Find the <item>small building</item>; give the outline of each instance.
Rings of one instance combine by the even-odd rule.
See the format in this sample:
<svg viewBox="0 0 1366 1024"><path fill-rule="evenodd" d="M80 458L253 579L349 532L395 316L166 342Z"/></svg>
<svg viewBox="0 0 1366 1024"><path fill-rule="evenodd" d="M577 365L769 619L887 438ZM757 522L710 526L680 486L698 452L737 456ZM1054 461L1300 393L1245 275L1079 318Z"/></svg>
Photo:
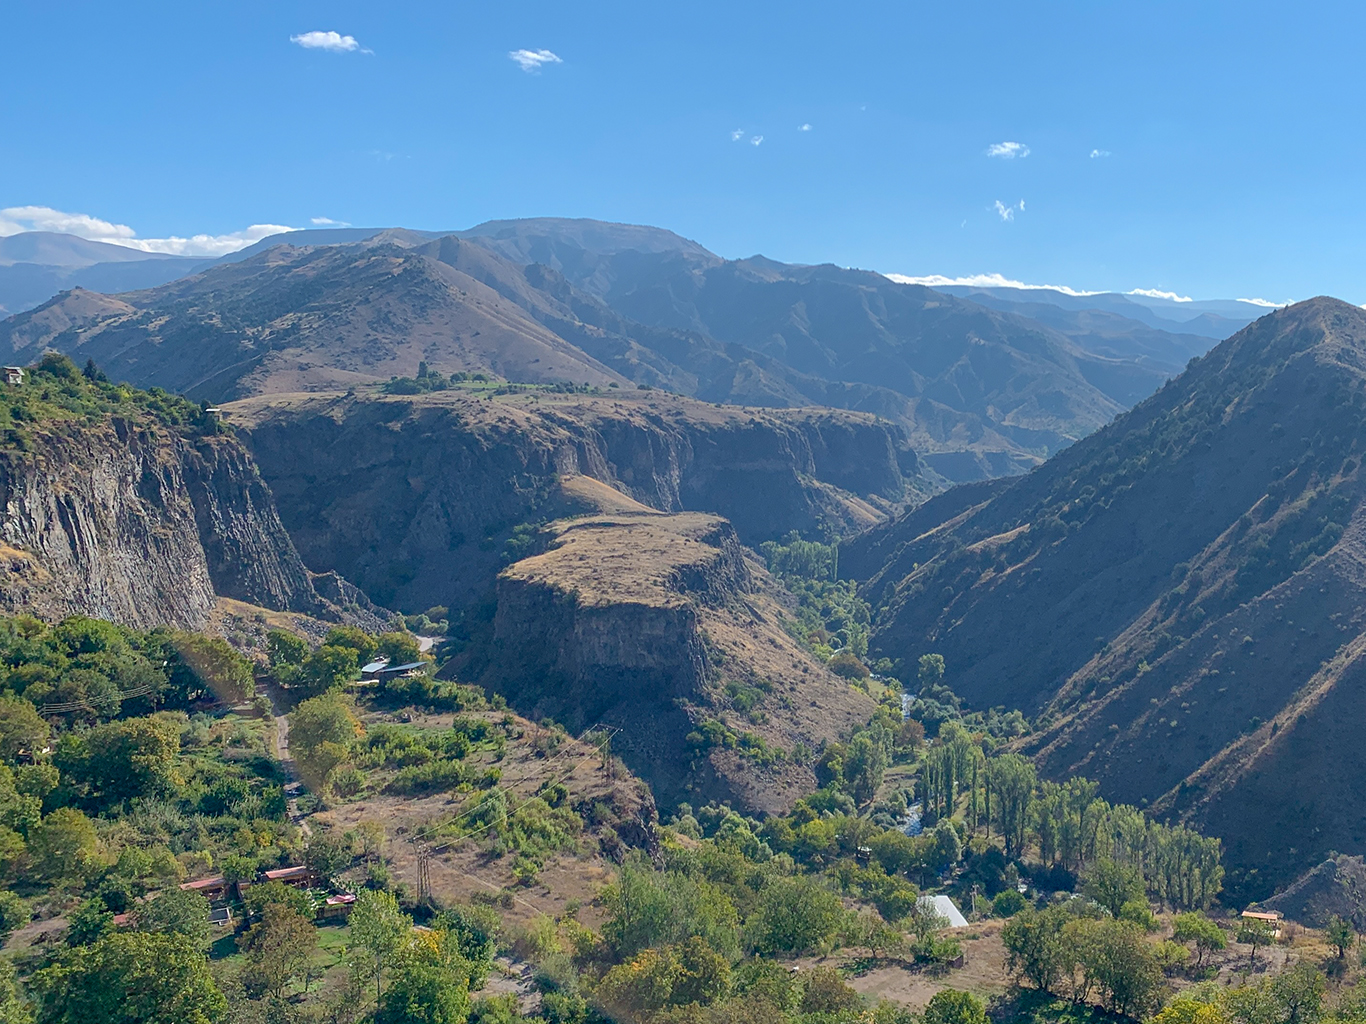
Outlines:
<svg viewBox="0 0 1366 1024"><path fill-rule="evenodd" d="M918 898L917 905L925 909L931 909L946 920L949 928L967 927L968 922L959 909L948 895L923 895Z"/></svg>
<svg viewBox="0 0 1366 1024"><path fill-rule="evenodd" d="M266 882L278 881L297 888L308 888L316 884L318 880L317 873L305 865L299 865L265 871L260 874L261 881Z"/></svg>
<svg viewBox="0 0 1366 1024"><path fill-rule="evenodd" d="M11 386L17 386L22 384L25 372L24 368L17 366L6 366L3 368L7 384Z"/></svg>
<svg viewBox="0 0 1366 1024"><path fill-rule="evenodd" d="M387 666L377 671L376 678L382 680L414 676L426 673L431 666L431 662L420 661L396 666Z"/></svg>
<svg viewBox="0 0 1366 1024"><path fill-rule="evenodd" d="M1270 927L1273 940L1281 939L1281 926L1284 917L1279 911L1264 911L1244 910L1240 916L1244 919L1262 921Z"/></svg>
<svg viewBox="0 0 1366 1024"><path fill-rule="evenodd" d="M321 920L334 920L348 917L356 900L356 895L349 893L338 893L327 897L317 910L316 917Z"/></svg>
<svg viewBox="0 0 1366 1024"><path fill-rule="evenodd" d="M370 662L361 667L360 671L362 679L372 681L379 678L379 673L387 667L389 659L385 658L381 658Z"/></svg>
<svg viewBox="0 0 1366 1024"><path fill-rule="evenodd" d="M232 913L230 907L224 906L224 907L211 909L208 918L210 925L225 927L232 925Z"/></svg>
<svg viewBox="0 0 1366 1024"><path fill-rule="evenodd" d="M183 890L197 892L204 896L211 902L222 900L229 898L231 887L222 876L182 883L179 888Z"/></svg>

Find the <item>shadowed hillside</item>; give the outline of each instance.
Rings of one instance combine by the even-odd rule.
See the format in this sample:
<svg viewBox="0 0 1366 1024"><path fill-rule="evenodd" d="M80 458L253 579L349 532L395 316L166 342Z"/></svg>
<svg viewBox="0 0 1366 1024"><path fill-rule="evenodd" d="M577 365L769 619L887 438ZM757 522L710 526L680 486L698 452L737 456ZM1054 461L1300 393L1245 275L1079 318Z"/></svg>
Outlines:
<svg viewBox="0 0 1366 1024"><path fill-rule="evenodd" d="M1366 766L1352 723L1361 720L1360 651L1366 626L1366 517L1360 461L1366 448L1366 312L1335 300L1317 299L1268 315L1222 344L1148 401L1019 481L952 491L845 547L840 569L868 581L868 597L883 605L872 648L897 659L938 651L951 667L951 683L972 705L1021 705L1045 727L1027 745L1047 774L1095 777L1111 799L1142 802L1228 837L1234 893L1256 896L1319 861L1329 849L1359 850L1366 841L1366 792L1357 784Z"/></svg>

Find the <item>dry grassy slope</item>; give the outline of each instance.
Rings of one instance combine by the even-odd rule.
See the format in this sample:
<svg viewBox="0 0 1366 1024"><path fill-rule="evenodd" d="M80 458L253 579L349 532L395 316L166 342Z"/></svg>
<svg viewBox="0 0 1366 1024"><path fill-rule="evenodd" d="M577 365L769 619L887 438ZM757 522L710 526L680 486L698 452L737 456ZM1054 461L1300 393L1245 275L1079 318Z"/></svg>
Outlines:
<svg viewBox="0 0 1366 1024"><path fill-rule="evenodd" d="M891 568L873 576L872 594L888 604L873 644L908 659L931 649L946 655L952 685L979 707L1003 703L1041 711L1048 727L1026 746L1050 776L1081 772L1098 779L1111 798L1152 802L1155 811L1197 823L1226 838L1236 891L1252 897L1319 861L1331 849L1360 850L1366 839L1366 794L1358 784L1360 745L1344 726L1360 701L1355 644L1366 624L1366 570L1360 461L1366 446L1366 313L1325 298L1265 317L1222 345L1149 401L1005 490L944 498L859 542L841 558L843 569L866 575L880 557Z"/></svg>
<svg viewBox="0 0 1366 1024"><path fill-rule="evenodd" d="M0 347L12 349L20 361L36 359L45 348L56 348L81 361L91 357L113 377L216 401L249 395L344 387L416 373L420 361L441 372L490 371L507 378L531 382L565 380L603 385L625 379L536 322L513 302L442 260L393 244L373 247L276 247L242 262L222 265L181 281L99 303L78 289L0 325Z"/></svg>
<svg viewBox="0 0 1366 1024"><path fill-rule="evenodd" d="M784 632L770 583L761 582L726 520L698 513L660 514L645 510L552 523L549 550L509 566L499 577L494 640L482 681L500 690L530 716L550 715L576 729L599 723L620 727L614 748L664 801L726 799L766 813L784 810L816 784L809 765L789 758L766 767L737 749L717 748L703 754L689 748L684 738L702 721L719 718L787 753L800 743L812 749L843 734L874 711L873 700L830 673ZM734 710L727 683L768 688L755 714Z"/></svg>
<svg viewBox="0 0 1366 1024"><path fill-rule="evenodd" d="M797 528L810 536L827 524L841 534L871 524L890 510L906 485L899 466L915 456L898 450L896 429L868 415L824 410L763 410L714 406L670 395L622 389L619 395L510 395L482 398L466 390L411 397L386 397L371 393L270 396L229 405L228 418L248 440L296 544L313 566L340 570L382 603L417 610L437 603L460 605L483 593L504 564L503 545L516 523L547 520L596 506L561 493L558 482L582 474L662 511L706 510L730 517L746 543L755 544Z"/></svg>

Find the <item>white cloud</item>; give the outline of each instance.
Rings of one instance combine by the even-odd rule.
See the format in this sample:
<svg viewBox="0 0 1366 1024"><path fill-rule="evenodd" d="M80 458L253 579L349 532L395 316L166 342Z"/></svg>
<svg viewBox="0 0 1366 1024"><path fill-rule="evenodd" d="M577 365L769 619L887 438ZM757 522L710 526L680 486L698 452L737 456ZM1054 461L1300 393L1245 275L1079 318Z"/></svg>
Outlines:
<svg viewBox="0 0 1366 1024"><path fill-rule="evenodd" d="M755 135L749 139L750 144L756 147L761 145L764 140L764 135Z"/></svg>
<svg viewBox="0 0 1366 1024"><path fill-rule="evenodd" d="M42 206L0 208L0 237L28 231L49 231L71 234L91 240L119 245L139 251L198 257L216 257L236 251L274 234L298 230L288 226L258 223L240 231L219 235L198 234L187 238L177 236L155 239L138 238L130 226L114 223L84 214L69 213Z"/></svg>
<svg viewBox="0 0 1366 1024"><path fill-rule="evenodd" d="M1275 302L1259 298L1240 298L1235 301L1238 301L1260 307L1269 308L1279 308L1295 304L1292 299L1282 302Z"/></svg>
<svg viewBox="0 0 1366 1024"><path fill-rule="evenodd" d="M994 210L1001 217L1002 221L1011 221L1014 219L1016 212L1023 212L1025 208L1024 200L1020 200L1018 204L1012 205L1003 204L999 199L994 202Z"/></svg>
<svg viewBox="0 0 1366 1024"><path fill-rule="evenodd" d="M812 125L809 123L804 123L799 125L797 130L803 132L808 132L812 130Z"/></svg>
<svg viewBox="0 0 1366 1024"><path fill-rule="evenodd" d="M1184 296L1168 291L1164 291L1155 289L1133 289L1124 294L1133 295L1138 295L1150 298L1164 299L1174 302L1182 303L1195 301L1190 297Z"/></svg>
<svg viewBox="0 0 1366 1024"><path fill-rule="evenodd" d="M335 31L315 31L290 36L290 41L306 49L320 49L328 52L342 53L359 51L366 54L374 52L363 47L353 36L341 34Z"/></svg>
<svg viewBox="0 0 1366 1024"><path fill-rule="evenodd" d="M111 242L134 238L135 232L131 227L106 221L83 214L72 214L41 206L25 206L0 209L0 236L11 235L26 231L45 231L72 234L88 239Z"/></svg>
<svg viewBox="0 0 1366 1024"><path fill-rule="evenodd" d="M1098 149L1093 149L1089 155L1091 159L1103 158L1107 158L1112 155L1109 151Z"/></svg>
<svg viewBox="0 0 1366 1024"><path fill-rule="evenodd" d="M510 59L517 63L523 72L532 73L539 71L541 67L547 64L557 64L563 62L561 58L548 49L533 50L526 49L512 50L508 55Z"/></svg>
<svg viewBox="0 0 1366 1024"><path fill-rule="evenodd" d="M310 219L312 224L319 227L337 227L342 228L351 226L350 222L345 222L326 217L315 217Z"/></svg>
<svg viewBox="0 0 1366 1024"><path fill-rule="evenodd" d="M1093 291L1080 291L1067 286L1043 284L1032 284L1017 280L1007 278L1000 274L983 274L954 277L939 275L912 276L890 273L883 276L897 283L922 285L928 287L960 286L986 288L1009 288L1027 290L1044 290L1055 291L1074 297L1085 297L1104 293Z"/></svg>
<svg viewBox="0 0 1366 1024"><path fill-rule="evenodd" d="M1007 159L1026 158L1030 153L1029 147L1023 143L1009 141L990 145L986 152L989 157Z"/></svg>
<svg viewBox="0 0 1366 1024"><path fill-rule="evenodd" d="M730 133L730 137L733 142L738 142L744 137L745 133L744 129L735 129Z"/></svg>

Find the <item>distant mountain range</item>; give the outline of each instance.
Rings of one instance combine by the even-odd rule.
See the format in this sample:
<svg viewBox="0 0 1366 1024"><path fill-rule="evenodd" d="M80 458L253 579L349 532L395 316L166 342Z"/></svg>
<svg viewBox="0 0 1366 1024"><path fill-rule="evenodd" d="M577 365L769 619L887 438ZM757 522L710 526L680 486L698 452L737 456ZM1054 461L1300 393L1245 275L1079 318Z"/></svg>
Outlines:
<svg viewBox="0 0 1366 1024"><path fill-rule="evenodd" d="M65 236L36 233L0 239L0 302L27 288L29 310L0 323L0 347L24 362L53 347L141 386L159 386L216 402L258 394L348 387L416 373L421 362L441 373L484 370L513 381L661 387L708 401L771 407L822 405L871 412L901 424L929 473L952 483L1022 472L1092 431L1145 397L1239 321L1207 309L1189 317L1121 296L1074 297L1045 291L929 289L858 269L783 264L760 257L728 261L671 232L650 227L547 218L489 222L459 233L391 229L330 229L277 235L214 262L157 256Z"/></svg>

